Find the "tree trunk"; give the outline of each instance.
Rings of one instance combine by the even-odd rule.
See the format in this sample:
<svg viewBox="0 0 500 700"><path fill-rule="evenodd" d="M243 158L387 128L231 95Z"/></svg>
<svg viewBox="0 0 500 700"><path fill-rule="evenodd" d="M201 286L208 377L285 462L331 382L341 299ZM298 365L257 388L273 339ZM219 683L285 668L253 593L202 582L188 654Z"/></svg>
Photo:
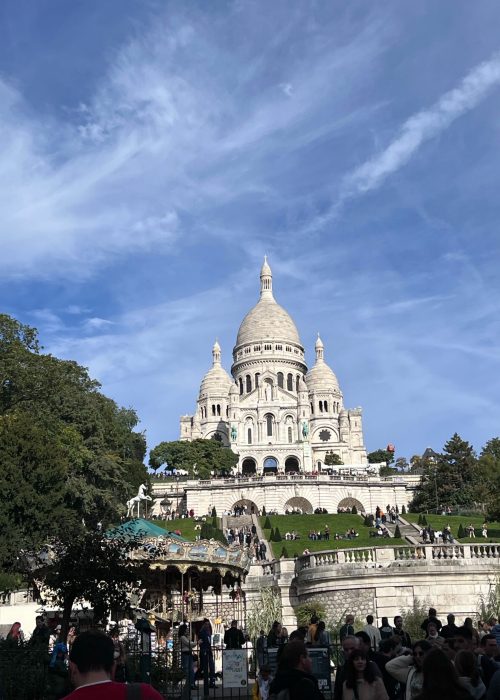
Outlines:
<svg viewBox="0 0 500 700"><path fill-rule="evenodd" d="M71 614L75 600L75 596L65 597L63 609L63 616L61 626L60 640L66 642L68 634L71 616Z"/></svg>

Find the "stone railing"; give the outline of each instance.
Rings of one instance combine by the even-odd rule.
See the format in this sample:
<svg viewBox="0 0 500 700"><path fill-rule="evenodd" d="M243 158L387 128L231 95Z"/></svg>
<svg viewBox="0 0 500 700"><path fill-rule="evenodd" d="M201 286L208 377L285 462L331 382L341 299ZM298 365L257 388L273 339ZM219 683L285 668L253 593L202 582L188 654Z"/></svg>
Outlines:
<svg viewBox="0 0 500 700"><path fill-rule="evenodd" d="M243 476L215 479L216 478L199 480L187 479L177 482L179 490L187 488L205 487L209 488L216 487L223 485L238 486L246 484L261 483L292 482L309 481L329 483L334 482L359 482L403 484L413 482L405 477L401 476L381 477L377 475L360 473L351 475L347 474L332 475L324 474L314 474L288 474ZM176 486L176 481L171 478L162 479L157 477L152 480L153 490L155 490L155 486L166 485L172 486L173 490Z"/></svg>
<svg viewBox="0 0 500 700"><path fill-rule="evenodd" d="M412 561L426 561L430 563L445 560L496 560L500 567L500 544L470 544L454 543L454 544L402 546L384 547L351 548L317 552L298 557L296 564L296 573L311 568L326 566L350 564L358 564L387 566L393 562Z"/></svg>

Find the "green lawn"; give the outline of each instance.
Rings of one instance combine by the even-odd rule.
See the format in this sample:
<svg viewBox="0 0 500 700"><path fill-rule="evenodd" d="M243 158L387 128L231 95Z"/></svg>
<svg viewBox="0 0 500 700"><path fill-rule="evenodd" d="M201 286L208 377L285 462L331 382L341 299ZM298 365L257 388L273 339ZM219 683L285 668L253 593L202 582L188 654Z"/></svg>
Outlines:
<svg viewBox="0 0 500 700"><path fill-rule="evenodd" d="M149 520L155 525L166 529L172 532L179 530L182 537L190 541L194 541L198 532L194 529L197 524L193 518L178 518L180 519L168 520Z"/></svg>
<svg viewBox="0 0 500 700"><path fill-rule="evenodd" d="M386 539L370 537L369 533L373 529L364 526L363 518L359 515L343 514L332 515L326 514L312 514L308 515L288 515L268 516L272 529L278 527L282 538L281 542L270 542L275 557L279 557L284 546L289 556L301 555L306 547L310 552L332 549L400 544L405 542L401 539ZM308 536L311 530L323 532L327 523L330 529L330 540L310 540ZM342 535L352 527L359 533L359 537L352 539L334 540L335 533ZM299 540L291 541L285 541L285 533L294 531L301 535ZM267 517L263 516L259 518L262 529ZM264 530L267 541L269 541L270 529Z"/></svg>
<svg viewBox="0 0 500 700"><path fill-rule="evenodd" d="M427 522L436 530L440 530L449 524L453 535L456 539L460 523L464 528L472 522L475 528L476 540L490 542L500 542L500 522L488 522L488 536L486 540L481 536L482 525L485 519L480 516L453 516L425 514ZM420 514L416 513L408 513L402 517L411 522L418 524ZM466 542L473 538L465 537L459 541Z"/></svg>

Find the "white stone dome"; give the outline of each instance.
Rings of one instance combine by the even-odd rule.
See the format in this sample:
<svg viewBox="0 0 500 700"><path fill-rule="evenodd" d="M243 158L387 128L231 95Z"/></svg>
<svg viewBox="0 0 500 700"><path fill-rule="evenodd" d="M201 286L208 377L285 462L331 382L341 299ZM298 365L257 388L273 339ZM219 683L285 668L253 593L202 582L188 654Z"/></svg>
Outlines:
<svg viewBox="0 0 500 700"><path fill-rule="evenodd" d="M297 345L301 345L299 334L296 325L286 310L275 301L272 291L272 273L266 257L260 273L261 285L260 300L245 316L238 331L236 342L236 347L251 343L273 340L292 343Z"/></svg>
<svg viewBox="0 0 500 700"><path fill-rule="evenodd" d="M299 334L295 324L287 311L276 302L273 298L269 299L262 299L247 313L242 322L238 331L236 342L236 346L267 340L271 339L301 345Z"/></svg>
<svg viewBox="0 0 500 700"><path fill-rule="evenodd" d="M331 390L339 392L339 384L336 376L332 370L324 360L324 346L318 332L318 337L315 344L316 358L316 362L306 375L305 380L309 391L327 391Z"/></svg>
<svg viewBox="0 0 500 700"><path fill-rule="evenodd" d="M212 351L213 365L209 371L205 374L200 386L200 397L207 394L224 395L228 394L230 388L233 383L233 381L221 364L221 347L216 339Z"/></svg>

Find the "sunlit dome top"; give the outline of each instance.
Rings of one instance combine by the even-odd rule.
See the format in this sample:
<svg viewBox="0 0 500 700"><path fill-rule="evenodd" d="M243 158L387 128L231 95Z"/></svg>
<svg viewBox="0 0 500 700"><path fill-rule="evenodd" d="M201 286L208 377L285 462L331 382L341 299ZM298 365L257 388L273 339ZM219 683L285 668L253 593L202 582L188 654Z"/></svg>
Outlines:
<svg viewBox="0 0 500 700"><path fill-rule="evenodd" d="M273 340L292 343L298 345L302 345L296 325L286 310L275 301L272 291L272 273L266 257L260 273L261 285L260 300L246 315L241 324L237 335L236 346L269 340Z"/></svg>
<svg viewBox="0 0 500 700"><path fill-rule="evenodd" d="M337 378L333 371L324 360L324 345L318 333L318 338L315 345L316 355L316 361L314 365L308 372L305 379L309 391L314 390L332 390L339 391L339 386Z"/></svg>
<svg viewBox="0 0 500 700"><path fill-rule="evenodd" d="M216 341L212 349L213 365L203 378L200 387L200 396L207 394L226 394L233 383L233 381L221 364L221 351L219 343Z"/></svg>

